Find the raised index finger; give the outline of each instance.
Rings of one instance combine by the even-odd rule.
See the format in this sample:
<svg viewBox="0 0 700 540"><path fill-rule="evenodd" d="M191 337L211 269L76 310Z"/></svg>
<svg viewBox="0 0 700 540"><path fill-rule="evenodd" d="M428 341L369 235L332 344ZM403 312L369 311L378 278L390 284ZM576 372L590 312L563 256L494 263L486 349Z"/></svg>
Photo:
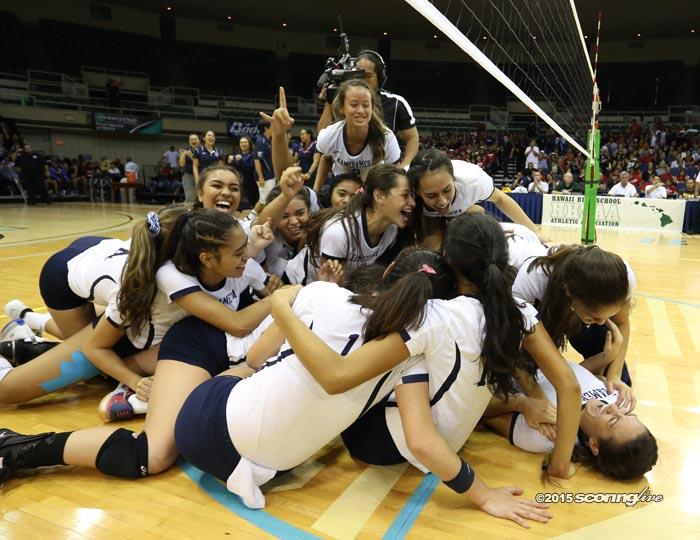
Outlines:
<svg viewBox="0 0 700 540"><path fill-rule="evenodd" d="M286 100L286 96L285 92L284 87L281 86L279 89L279 104L280 108L287 108Z"/></svg>

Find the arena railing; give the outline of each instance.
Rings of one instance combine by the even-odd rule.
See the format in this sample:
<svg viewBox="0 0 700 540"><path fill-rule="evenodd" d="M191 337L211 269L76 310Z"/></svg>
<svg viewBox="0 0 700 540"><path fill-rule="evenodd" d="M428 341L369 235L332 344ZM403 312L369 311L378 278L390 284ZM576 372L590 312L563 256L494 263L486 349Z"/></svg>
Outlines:
<svg viewBox="0 0 700 540"><path fill-rule="evenodd" d="M260 110L272 110L274 103L272 99L232 96L201 92L198 88L172 86L164 88L150 87L147 92L123 92L118 110L124 114L154 114L166 117L199 120L235 120L256 121ZM107 100L89 95L89 88L85 82L60 73L29 69L26 76L9 73L0 73L0 101L7 103L97 112L116 111L107 106ZM417 107L413 109L420 129L433 130L461 130L476 127L477 123L483 123L487 129L523 129L532 123L532 115L513 113L504 108L487 105L472 104L467 108L437 107ZM647 124L658 117L664 122L692 124L700 121L700 107L696 105L668 107L665 112L654 110L603 111L600 117L601 126L623 129L628 126L633 117ZM294 96L288 96L288 104L291 114L303 125L315 125L320 113L320 106L315 100ZM84 69L95 70L105 74L142 77L145 73L95 68L88 66ZM137 101L129 99L129 94L143 96L143 100Z"/></svg>

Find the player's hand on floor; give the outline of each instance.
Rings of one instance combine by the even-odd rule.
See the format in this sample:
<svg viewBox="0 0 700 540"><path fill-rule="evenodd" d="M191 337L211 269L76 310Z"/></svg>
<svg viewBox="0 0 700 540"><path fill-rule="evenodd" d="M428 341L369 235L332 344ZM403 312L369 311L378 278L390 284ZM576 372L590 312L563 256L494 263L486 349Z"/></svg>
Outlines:
<svg viewBox="0 0 700 540"><path fill-rule="evenodd" d="M480 505L481 509L490 515L510 520L525 528L530 528L528 521L535 521L543 523L547 523L553 516L547 509L549 505L521 498L523 491L521 488L513 486L512 487L492 488L487 488L488 491L484 500Z"/></svg>

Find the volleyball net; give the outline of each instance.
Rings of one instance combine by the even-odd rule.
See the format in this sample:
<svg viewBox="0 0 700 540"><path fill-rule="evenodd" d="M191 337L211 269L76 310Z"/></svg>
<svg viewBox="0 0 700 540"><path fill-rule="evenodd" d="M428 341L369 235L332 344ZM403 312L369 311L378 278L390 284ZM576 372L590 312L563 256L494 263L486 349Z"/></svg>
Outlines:
<svg viewBox="0 0 700 540"><path fill-rule="evenodd" d="M585 179L586 191L582 232L582 242L587 243L595 241L595 196L599 179L599 158L597 152L600 140L597 130L597 118L599 103L594 66L591 61L573 0L416 0L405 0L463 51L504 86L550 127L587 158Z"/></svg>

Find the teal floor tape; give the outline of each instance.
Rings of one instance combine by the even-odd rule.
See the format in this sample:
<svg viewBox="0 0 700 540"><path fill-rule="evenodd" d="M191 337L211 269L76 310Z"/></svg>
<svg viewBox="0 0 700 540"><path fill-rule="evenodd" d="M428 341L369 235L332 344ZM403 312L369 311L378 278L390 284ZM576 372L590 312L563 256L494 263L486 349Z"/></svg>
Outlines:
<svg viewBox="0 0 700 540"><path fill-rule="evenodd" d="M200 488L215 500L232 512L255 526L270 534L286 540L318 540L318 537L297 528L269 514L263 510L255 510L247 508L241 501L239 497L229 492L224 484L217 479L183 460L179 460L179 465L192 481L196 483Z"/></svg>
<svg viewBox="0 0 700 540"><path fill-rule="evenodd" d="M398 540L403 539L410 530L440 482L439 478L432 474L427 474L416 490L401 510L384 536L382 540Z"/></svg>

